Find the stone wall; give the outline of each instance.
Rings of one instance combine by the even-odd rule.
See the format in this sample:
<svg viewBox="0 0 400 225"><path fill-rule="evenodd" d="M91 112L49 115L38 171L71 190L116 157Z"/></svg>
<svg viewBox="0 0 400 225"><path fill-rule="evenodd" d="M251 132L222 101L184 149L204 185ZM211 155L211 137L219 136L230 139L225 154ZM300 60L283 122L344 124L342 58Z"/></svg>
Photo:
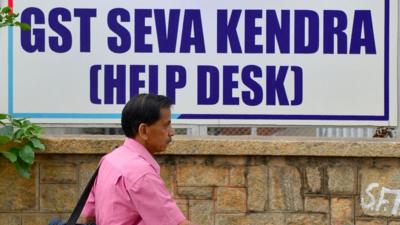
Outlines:
<svg viewBox="0 0 400 225"><path fill-rule="evenodd" d="M383 140L365 141L360 140L284 139L245 140L237 139L200 139L179 137L173 143L167 152L156 157L161 166L161 174L167 186L188 219L200 225L351 225L400 225L400 142ZM0 159L0 225L45 225L53 217L67 218L76 201L95 168L100 157L122 142L122 138L91 137L77 138L73 137L49 138L44 139L47 150L45 154L39 154L32 170L33 178L28 180L20 178L16 175L14 168L4 159Z"/></svg>

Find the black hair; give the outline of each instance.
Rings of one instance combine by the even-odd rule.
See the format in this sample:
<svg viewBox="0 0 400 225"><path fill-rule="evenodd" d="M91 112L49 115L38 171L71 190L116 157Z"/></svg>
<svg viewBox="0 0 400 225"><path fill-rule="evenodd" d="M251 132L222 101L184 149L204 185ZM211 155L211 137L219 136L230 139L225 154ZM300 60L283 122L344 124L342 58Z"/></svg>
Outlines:
<svg viewBox="0 0 400 225"><path fill-rule="evenodd" d="M151 125L160 119L160 112L162 108L171 108L172 102L165 96L153 94L139 94L139 95L132 97L125 106L122 112L121 123L125 136L130 138L134 138L137 134L139 126L142 122L148 125Z"/></svg>

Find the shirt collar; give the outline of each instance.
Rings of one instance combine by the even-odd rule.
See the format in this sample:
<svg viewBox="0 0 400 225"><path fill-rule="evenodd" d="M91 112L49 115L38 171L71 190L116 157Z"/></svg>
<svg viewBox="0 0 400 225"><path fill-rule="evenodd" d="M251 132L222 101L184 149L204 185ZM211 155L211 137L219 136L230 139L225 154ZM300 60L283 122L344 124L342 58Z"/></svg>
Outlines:
<svg viewBox="0 0 400 225"><path fill-rule="evenodd" d="M144 146L135 140L131 138L125 138L125 140L123 146L127 147L128 149L132 150L136 153L146 161L155 169L158 174L160 174L160 167L156 160L154 158Z"/></svg>

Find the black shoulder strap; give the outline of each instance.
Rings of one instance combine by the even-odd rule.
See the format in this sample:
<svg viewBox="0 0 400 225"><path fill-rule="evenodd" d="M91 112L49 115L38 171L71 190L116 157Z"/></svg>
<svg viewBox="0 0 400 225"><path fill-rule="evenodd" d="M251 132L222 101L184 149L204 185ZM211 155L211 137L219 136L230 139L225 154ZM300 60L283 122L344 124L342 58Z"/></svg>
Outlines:
<svg viewBox="0 0 400 225"><path fill-rule="evenodd" d="M72 213L68 221L65 225L75 225L83 209L88 198L92 188L97 176L99 168L97 168L87 185L79 199L79 200Z"/></svg>

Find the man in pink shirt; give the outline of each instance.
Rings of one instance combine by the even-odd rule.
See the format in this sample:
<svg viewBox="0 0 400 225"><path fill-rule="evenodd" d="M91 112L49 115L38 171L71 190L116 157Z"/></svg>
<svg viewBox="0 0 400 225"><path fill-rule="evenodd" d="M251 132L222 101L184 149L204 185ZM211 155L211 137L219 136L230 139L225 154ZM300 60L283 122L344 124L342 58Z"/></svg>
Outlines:
<svg viewBox="0 0 400 225"><path fill-rule="evenodd" d="M174 133L171 127L171 103L167 97L153 94L141 94L132 98L125 106L122 112L122 127L126 137L124 144L102 158L97 178L82 213L86 223L95 221L97 225L193 225L190 221L186 220L170 194L160 176L160 167L153 157L154 153L164 151L171 140Z"/></svg>

